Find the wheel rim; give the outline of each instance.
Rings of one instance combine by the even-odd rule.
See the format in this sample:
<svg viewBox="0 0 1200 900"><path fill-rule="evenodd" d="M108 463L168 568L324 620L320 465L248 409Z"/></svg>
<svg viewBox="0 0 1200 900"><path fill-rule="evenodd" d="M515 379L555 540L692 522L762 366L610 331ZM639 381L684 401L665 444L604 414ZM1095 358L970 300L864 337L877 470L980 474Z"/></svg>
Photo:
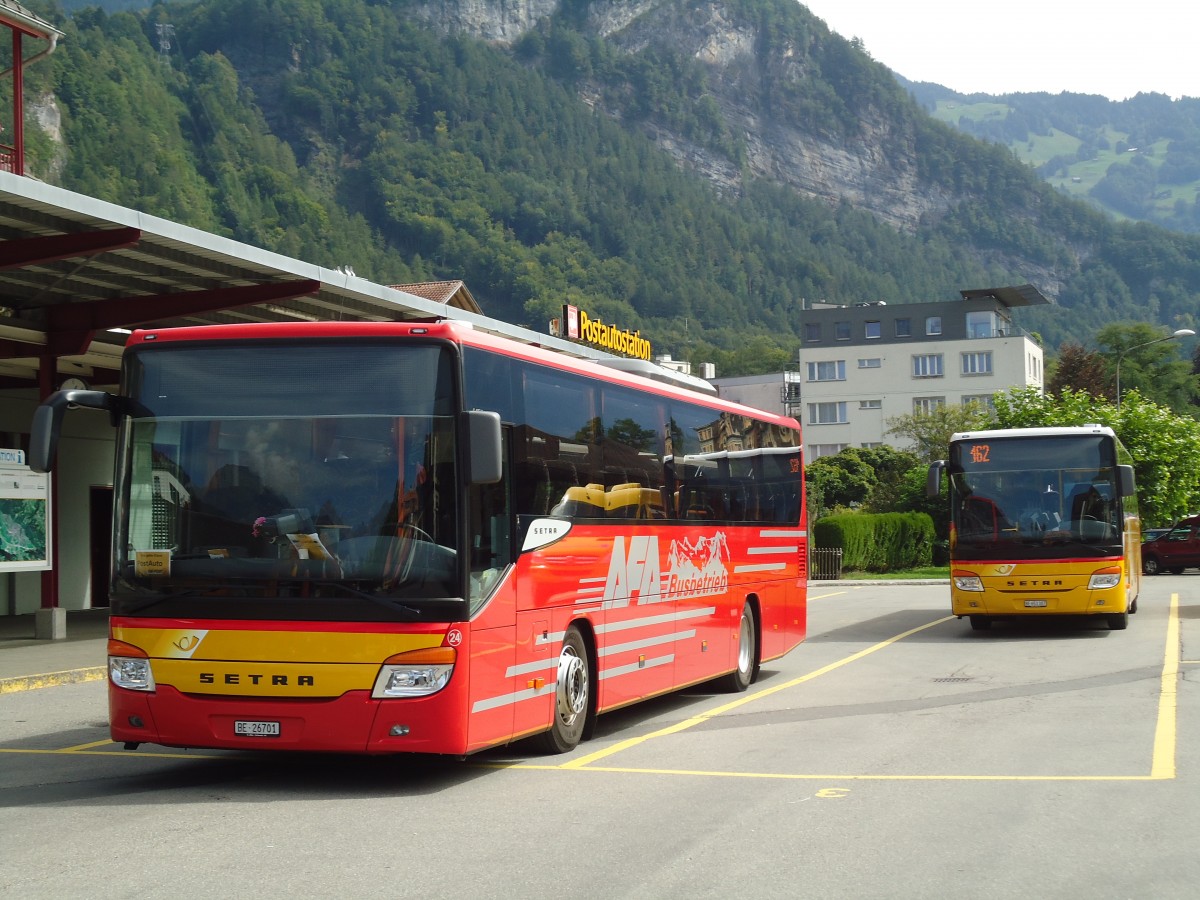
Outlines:
<svg viewBox="0 0 1200 900"><path fill-rule="evenodd" d="M586 665L573 646L563 646L559 661L556 694L556 712L559 719L566 727L572 725L577 718L586 711L588 690Z"/></svg>
<svg viewBox="0 0 1200 900"><path fill-rule="evenodd" d="M749 672L753 664L752 654L753 648L752 620L748 611L744 610L740 622L738 656L738 670L744 674Z"/></svg>

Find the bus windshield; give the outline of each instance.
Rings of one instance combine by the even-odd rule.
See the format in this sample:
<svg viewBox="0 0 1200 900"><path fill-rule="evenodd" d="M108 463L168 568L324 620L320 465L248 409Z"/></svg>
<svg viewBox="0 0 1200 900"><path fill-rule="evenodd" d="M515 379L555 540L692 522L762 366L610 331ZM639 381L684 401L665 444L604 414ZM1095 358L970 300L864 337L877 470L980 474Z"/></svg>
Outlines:
<svg viewBox="0 0 1200 900"><path fill-rule="evenodd" d="M130 416L123 430L119 455L113 609L125 614L249 618L373 620L454 617L463 603L456 528L457 482L452 354L442 345L343 344L326 342L309 345L287 342L145 349L130 356L128 376Z"/></svg>
<svg viewBox="0 0 1200 900"><path fill-rule="evenodd" d="M1011 438L969 439L952 444L948 464L950 479L951 517L955 545L983 558L994 555L1030 558L1062 554L1064 544L1074 545L1075 551L1091 556L1120 551L1123 517L1114 441L1109 437L1098 435L1066 437L1025 435Z"/></svg>

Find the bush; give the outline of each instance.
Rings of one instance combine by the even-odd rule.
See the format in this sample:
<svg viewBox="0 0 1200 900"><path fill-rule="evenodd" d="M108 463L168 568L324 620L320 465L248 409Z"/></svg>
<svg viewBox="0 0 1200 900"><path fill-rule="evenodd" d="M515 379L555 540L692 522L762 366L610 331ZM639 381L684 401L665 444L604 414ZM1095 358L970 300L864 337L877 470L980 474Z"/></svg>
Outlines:
<svg viewBox="0 0 1200 900"><path fill-rule="evenodd" d="M819 548L842 548L842 570L858 570L872 572L887 572L928 566L932 564L935 537L933 519L927 513L884 513L880 514L848 514L829 516L818 520L812 527L813 544Z"/></svg>

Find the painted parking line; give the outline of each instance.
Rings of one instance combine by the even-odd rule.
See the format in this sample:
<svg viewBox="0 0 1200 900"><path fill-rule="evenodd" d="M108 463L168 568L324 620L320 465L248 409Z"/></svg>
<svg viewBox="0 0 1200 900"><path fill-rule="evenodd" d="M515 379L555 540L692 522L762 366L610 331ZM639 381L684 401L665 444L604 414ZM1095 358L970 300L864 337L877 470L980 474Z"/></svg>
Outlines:
<svg viewBox="0 0 1200 900"><path fill-rule="evenodd" d="M952 620L954 616L945 616L892 637L797 678L744 696L703 713L657 731L620 742L610 747L578 758L563 764L561 768L573 769L586 767L593 763L656 738L681 732L728 712L748 704L807 682L865 657L912 635Z"/></svg>
<svg viewBox="0 0 1200 900"><path fill-rule="evenodd" d="M107 677L107 667L98 666L48 673L12 677L0 679L0 694L5 694L53 686L81 683L101 680Z"/></svg>
<svg viewBox="0 0 1200 900"><path fill-rule="evenodd" d="M1181 649L1181 640L1179 616L1179 594L1172 593L1164 653L1163 671L1161 677L1158 713L1152 757L1151 776L1166 779L1175 777L1176 770L1175 761L1177 737L1176 729L1178 689Z"/></svg>
<svg viewBox="0 0 1200 900"><path fill-rule="evenodd" d="M140 750L135 752L123 749L117 749L108 751L73 748L47 749L43 748L0 748L0 754L90 757L98 756L105 757L119 757L132 760L143 759L224 759L229 757L210 754L174 751L152 752ZM117 746L113 741L94 742L94 746Z"/></svg>
<svg viewBox="0 0 1200 900"><path fill-rule="evenodd" d="M1150 773L1146 775L1011 775L929 774L924 775L840 773L752 773L715 770L681 770L595 765L600 761L651 740L682 732L739 707L809 681L887 647L912 635L952 620L953 616L944 617L902 633L786 683L759 691L672 725L555 766L518 765L513 767L618 773L755 779L853 781L927 781L1130 782L1170 780L1175 778L1177 695L1181 651L1178 594L1172 594L1165 643Z"/></svg>
<svg viewBox="0 0 1200 900"><path fill-rule="evenodd" d="M560 764L504 763L477 763L484 768L659 775L767 780L1001 782L1135 782L1173 780L1176 776L1177 715L1178 683L1181 665L1194 662L1181 660L1181 634L1179 614L1179 594L1171 595L1165 642L1150 774L1144 775L1010 775L930 774L792 773L735 772L719 770L663 769L601 765L597 762L651 740L682 732L755 701L805 683L863 658L915 634L953 620L955 616L946 616L901 633L790 681L751 693L675 724ZM113 744L103 740L55 750L0 748L0 753L91 756L117 756L127 758L215 759L224 757L194 753L107 751L92 749Z"/></svg>

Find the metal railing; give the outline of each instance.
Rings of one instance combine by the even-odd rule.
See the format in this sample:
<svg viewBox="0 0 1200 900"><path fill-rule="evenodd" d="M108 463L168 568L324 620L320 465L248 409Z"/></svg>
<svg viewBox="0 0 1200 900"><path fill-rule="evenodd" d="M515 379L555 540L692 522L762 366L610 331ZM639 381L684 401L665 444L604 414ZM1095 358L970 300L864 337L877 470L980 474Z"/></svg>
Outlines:
<svg viewBox="0 0 1200 900"><path fill-rule="evenodd" d="M840 579L842 572L842 548L810 548L809 571L809 580L835 580Z"/></svg>

